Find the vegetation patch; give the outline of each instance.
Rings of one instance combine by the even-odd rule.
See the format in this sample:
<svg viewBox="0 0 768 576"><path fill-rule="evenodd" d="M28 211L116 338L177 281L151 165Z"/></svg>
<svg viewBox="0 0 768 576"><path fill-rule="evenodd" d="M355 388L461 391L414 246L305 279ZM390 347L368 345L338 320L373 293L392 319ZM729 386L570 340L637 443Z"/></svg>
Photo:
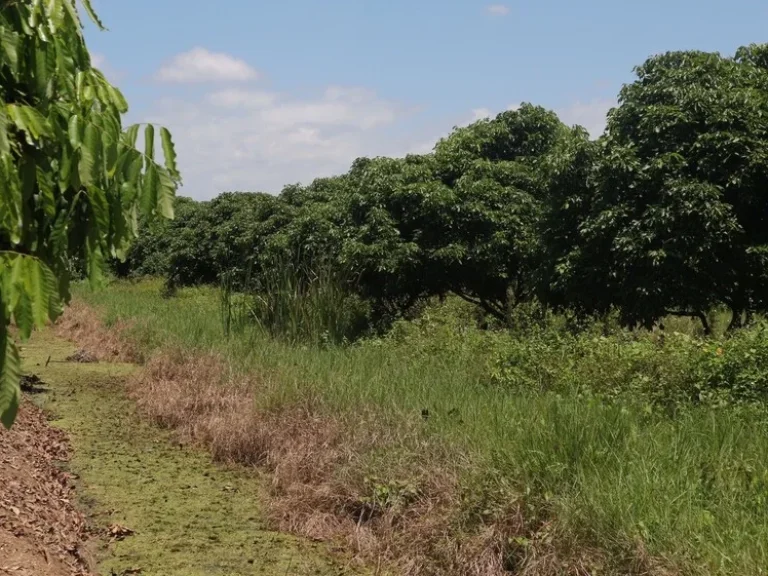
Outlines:
<svg viewBox="0 0 768 576"><path fill-rule="evenodd" d="M349 574L350 570L334 564L323 547L271 531L265 525L261 500L264 490L260 477L240 469L227 469L214 465L206 454L184 449L168 435L138 418L134 404L126 395L126 380L133 371L133 366L117 363L81 364L64 361L76 349L45 332L36 335L24 351L25 366L36 371L50 386L40 401L57 416L53 423L67 432L73 445L72 471L78 477L78 493L93 522L93 530L101 536L94 551L102 573L167 576L224 575L327 575Z"/></svg>
<svg viewBox="0 0 768 576"><path fill-rule="evenodd" d="M175 429L178 438L208 446L218 458L255 464L272 472L270 515L276 525L316 538L344 538L348 548L373 565L388 565L403 573L499 574L504 573L711 574L758 573L766 559L759 543L768 530L768 520L760 505L768 455L768 426L761 396L759 329L746 330L724 340L700 340L692 323L678 325L689 333L628 332L603 325L573 337L557 322L522 333L480 330L472 324L472 310L454 301L428 308L418 320L398 323L386 337L366 340L348 347L302 346L275 340L256 328L225 336L216 313L218 297L214 290L179 291L177 299L161 299L158 284L117 284L105 292L80 294L113 318L134 319L141 328L144 353L155 353L131 390L140 405L155 421Z"/></svg>

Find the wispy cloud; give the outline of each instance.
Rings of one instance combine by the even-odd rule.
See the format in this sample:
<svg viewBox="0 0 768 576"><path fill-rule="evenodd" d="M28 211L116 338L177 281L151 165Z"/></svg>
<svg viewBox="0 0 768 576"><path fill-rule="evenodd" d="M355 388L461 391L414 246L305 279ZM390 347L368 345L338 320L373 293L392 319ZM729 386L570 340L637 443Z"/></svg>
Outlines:
<svg viewBox="0 0 768 576"><path fill-rule="evenodd" d="M204 48L199 47L177 55L163 66L156 75L157 79L164 82L181 83L216 82L240 82L254 80L259 77L258 72L245 61L224 53L212 52Z"/></svg>
<svg viewBox="0 0 768 576"><path fill-rule="evenodd" d="M591 136L595 138L601 135L605 129L608 111L616 105L616 101L612 99L599 98L586 102L576 102L570 105L557 109L556 111L563 122L569 125L573 125L577 124L587 129Z"/></svg>
<svg viewBox="0 0 768 576"><path fill-rule="evenodd" d="M505 16L510 13L510 9L507 5L501 4L493 4L486 6L486 11L492 15L501 16Z"/></svg>

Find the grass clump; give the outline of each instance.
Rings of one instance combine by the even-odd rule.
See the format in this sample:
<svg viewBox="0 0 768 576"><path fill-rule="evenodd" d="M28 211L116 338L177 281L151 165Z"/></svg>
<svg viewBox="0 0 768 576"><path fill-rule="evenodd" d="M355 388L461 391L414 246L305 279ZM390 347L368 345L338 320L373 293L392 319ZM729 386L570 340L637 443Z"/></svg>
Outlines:
<svg viewBox="0 0 768 576"><path fill-rule="evenodd" d="M470 311L452 300L429 308L416 321L398 321L386 336L364 339L348 346L313 346L272 338L257 326L245 325L235 339L223 337L214 290L181 290L176 300L161 300L156 286L119 284L102 293L80 293L111 317L134 322L129 334L142 333L141 350L179 347L194 356L213 352L224 368L212 391L236 390L253 400L236 402L249 410L246 421L234 419L243 410L210 410L205 402L187 404L183 428L194 433L194 424L220 418L219 428L237 436L255 439L250 448L275 475L273 517L283 526L312 535L346 534L348 545L369 559L389 561L406 574L550 574L573 573L635 574L764 574L768 561L768 507L768 417L765 410L768 350L764 327L756 326L727 337L703 339L694 333L607 330L602 325L576 334L556 322L534 322L519 332L478 330ZM239 439L199 433L197 439L207 445L236 445ZM179 396L191 390L184 376L171 379ZM161 413L173 402L156 402Z"/></svg>
<svg viewBox="0 0 768 576"><path fill-rule="evenodd" d="M222 279L221 296L222 315L226 333L232 331L241 332L250 324L254 324L271 337L292 343L329 344L340 344L356 339L368 329L368 307L360 298L348 290L349 281L331 266L321 262L315 265L299 260L278 260L268 267L255 279L245 281L245 292L233 293L234 281L226 273Z"/></svg>

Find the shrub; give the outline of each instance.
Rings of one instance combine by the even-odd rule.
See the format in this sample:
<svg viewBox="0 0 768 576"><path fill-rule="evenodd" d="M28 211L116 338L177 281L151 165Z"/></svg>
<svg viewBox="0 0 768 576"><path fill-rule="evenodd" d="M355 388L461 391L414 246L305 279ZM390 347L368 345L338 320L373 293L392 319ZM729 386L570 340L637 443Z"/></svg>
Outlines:
<svg viewBox="0 0 768 576"><path fill-rule="evenodd" d="M611 401L620 397L635 396L654 406L675 410L690 404L705 404L709 405L765 403L768 399L768 342L765 324L757 328L739 331L729 338L703 339L681 333L623 332L607 336L584 333L574 335L550 330L512 341L497 351L491 362L490 380L493 385L537 394L551 392L565 396L593 396Z"/></svg>

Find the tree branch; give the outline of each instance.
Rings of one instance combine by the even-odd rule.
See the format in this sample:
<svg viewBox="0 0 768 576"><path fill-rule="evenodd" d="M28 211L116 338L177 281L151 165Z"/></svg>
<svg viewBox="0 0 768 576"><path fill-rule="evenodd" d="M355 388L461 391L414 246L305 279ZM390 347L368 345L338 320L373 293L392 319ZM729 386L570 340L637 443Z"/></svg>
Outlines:
<svg viewBox="0 0 768 576"><path fill-rule="evenodd" d="M462 292L453 290L453 292L462 299L469 303L479 307L498 320L503 322L506 321L506 316L502 310L486 300L478 298L474 298Z"/></svg>
<svg viewBox="0 0 768 576"><path fill-rule="evenodd" d="M706 336L712 335L712 330L708 320L706 316L703 312L699 311L694 312L676 311L665 310L664 313L666 315L681 317L697 318L701 321L704 332Z"/></svg>

